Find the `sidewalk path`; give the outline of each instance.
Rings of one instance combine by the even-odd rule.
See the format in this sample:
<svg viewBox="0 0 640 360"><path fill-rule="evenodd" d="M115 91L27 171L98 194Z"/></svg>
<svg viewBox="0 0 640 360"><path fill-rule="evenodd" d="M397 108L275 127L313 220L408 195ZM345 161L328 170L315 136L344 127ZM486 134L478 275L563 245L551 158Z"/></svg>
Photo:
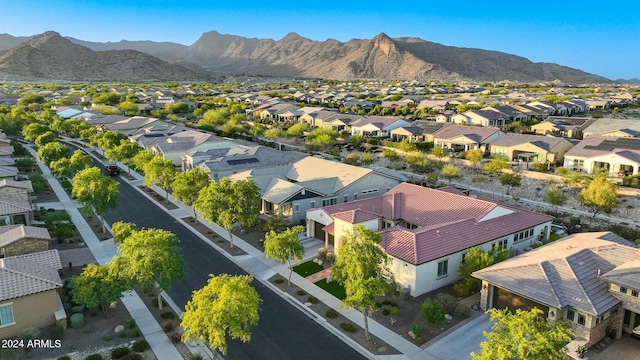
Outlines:
<svg viewBox="0 0 640 360"><path fill-rule="evenodd" d="M125 293L121 300L127 309L151 347L158 360L169 360L182 359L181 355L135 291ZM108 262L116 252L116 246L109 240L101 242L90 227L86 222L78 209L80 205L71 199L54 176L50 172L49 168L39 161L37 161L39 167L55 193L63 207L69 214L72 220L97 262L102 265ZM35 151L31 147L26 146L32 155L36 156Z"/></svg>

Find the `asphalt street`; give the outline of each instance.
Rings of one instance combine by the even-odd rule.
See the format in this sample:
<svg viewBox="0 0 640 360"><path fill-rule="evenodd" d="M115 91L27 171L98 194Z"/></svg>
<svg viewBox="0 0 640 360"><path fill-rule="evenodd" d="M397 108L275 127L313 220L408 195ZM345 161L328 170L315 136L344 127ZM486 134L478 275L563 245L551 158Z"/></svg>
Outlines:
<svg viewBox="0 0 640 360"><path fill-rule="evenodd" d="M251 342L246 344L230 339L228 353L225 359L355 359L362 359L362 355L354 350L258 281L252 282L263 301L261 308L259 325L253 329ZM246 274L241 268L204 242L163 210L158 207L119 176L120 187L119 207L106 215L105 220L110 224L119 221L133 222L140 228L160 228L173 232L180 240L180 248L185 261L185 278L179 281L167 292L179 307L183 310L193 291L202 288L211 274Z"/></svg>

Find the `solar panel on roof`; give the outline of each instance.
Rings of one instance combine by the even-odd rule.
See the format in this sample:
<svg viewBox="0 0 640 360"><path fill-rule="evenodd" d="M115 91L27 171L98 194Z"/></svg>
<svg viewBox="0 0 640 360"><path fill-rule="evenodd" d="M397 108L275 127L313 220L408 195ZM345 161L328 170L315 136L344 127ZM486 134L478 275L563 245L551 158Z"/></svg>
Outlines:
<svg viewBox="0 0 640 360"><path fill-rule="evenodd" d="M227 160L226 162L230 165L237 165L253 163L259 162L260 161L256 158L247 158L243 159L235 159Z"/></svg>
<svg viewBox="0 0 640 360"><path fill-rule="evenodd" d="M622 149L633 150L640 150L640 139L628 138L619 138L614 141L610 140L603 140L600 144L593 146L585 146L585 149L607 151L611 151L616 148Z"/></svg>

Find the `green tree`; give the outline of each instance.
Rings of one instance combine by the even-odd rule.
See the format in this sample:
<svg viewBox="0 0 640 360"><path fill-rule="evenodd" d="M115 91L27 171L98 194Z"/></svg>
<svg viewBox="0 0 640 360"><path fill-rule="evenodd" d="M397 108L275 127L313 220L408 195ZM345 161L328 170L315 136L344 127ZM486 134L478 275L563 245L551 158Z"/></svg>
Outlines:
<svg viewBox="0 0 640 360"><path fill-rule="evenodd" d="M197 210L201 212L204 218L221 226L227 230L229 235L230 246L233 248L233 237L232 230L236 225L247 226L253 226L258 222L259 218L260 190L252 179L244 180L233 182L228 178L224 176L218 183L212 182L206 187L201 190L193 206Z"/></svg>
<svg viewBox="0 0 640 360"><path fill-rule="evenodd" d="M14 135L18 134L21 130L23 126L22 121L19 119L15 118L8 114L2 114L0 110L0 129L7 135Z"/></svg>
<svg viewBox="0 0 640 360"><path fill-rule="evenodd" d="M88 308L92 308L99 306L106 316L109 317L109 303L119 300L123 293L126 289L125 282L120 278L111 272L108 265L89 264L83 270L81 274L72 278L70 285L72 295L75 302Z"/></svg>
<svg viewBox="0 0 640 360"><path fill-rule="evenodd" d="M582 204L590 209L593 214L594 219L600 212L609 213L618 205L618 200L616 194L616 185L609 181L603 176L597 176L580 192L580 200Z"/></svg>
<svg viewBox="0 0 640 360"><path fill-rule="evenodd" d="M447 150L443 147L441 146L437 146L432 149L431 154L437 157L439 161L443 160L441 159L447 156L448 154Z"/></svg>
<svg viewBox="0 0 640 360"><path fill-rule="evenodd" d="M117 244L121 243L127 238L133 234L137 229L134 223L120 221L115 223L111 227L111 232L114 236L114 243Z"/></svg>
<svg viewBox="0 0 640 360"><path fill-rule="evenodd" d="M477 166L481 161L484 155L482 150L480 149L474 149L466 152L465 156L466 160L470 161L474 167L478 167Z"/></svg>
<svg viewBox="0 0 640 360"><path fill-rule="evenodd" d="M221 109L214 110L209 110L205 112L202 119L200 120L199 125L213 125L211 126L223 125L227 121L228 113Z"/></svg>
<svg viewBox="0 0 640 360"><path fill-rule="evenodd" d="M172 183L173 195L176 199L187 205L191 206L194 214L194 218L197 219L197 212L193 206L198 197L199 192L211 182L211 177L206 171L196 167L183 172L179 172Z"/></svg>
<svg viewBox="0 0 640 360"><path fill-rule="evenodd" d="M472 276L473 272L480 270L507 259L509 254L508 249L501 249L496 246L490 251L486 251L479 247L468 249L464 257L464 261L460 265L458 271L459 280L454 283L454 290L458 296L466 296L480 290L481 281Z"/></svg>
<svg viewBox="0 0 640 360"><path fill-rule="evenodd" d="M97 145L105 152L115 147L120 144L121 140L125 140L122 134L116 131L105 131L103 132L99 132L99 137L96 141Z"/></svg>
<svg viewBox="0 0 640 360"><path fill-rule="evenodd" d="M286 132L287 136L292 137L296 137L298 138L303 136L305 131L309 128L308 127L307 123L301 122L300 122L291 126Z"/></svg>
<svg viewBox="0 0 640 360"><path fill-rule="evenodd" d="M550 204L556 206L556 212L558 211L558 207L564 205L568 199L568 195L562 190L557 187L550 187L545 195L544 200Z"/></svg>
<svg viewBox="0 0 640 360"><path fill-rule="evenodd" d="M454 165L449 163L444 166L441 171L441 176L448 180L450 185L452 181L452 180L460 178L461 176L459 168Z"/></svg>
<svg viewBox="0 0 640 360"><path fill-rule="evenodd" d="M487 171L491 172L498 173L502 172L503 169L508 169L511 167L509 162L507 158L502 156L497 156L493 158L484 166L484 170Z"/></svg>
<svg viewBox="0 0 640 360"><path fill-rule="evenodd" d="M123 112L128 115L131 115L136 114L139 112L138 105L135 103L131 101L123 101L125 102L120 102L118 105L119 110Z"/></svg>
<svg viewBox="0 0 640 360"><path fill-rule="evenodd" d="M354 308L362 312L364 319L365 338L370 341L368 325L368 314L374 310L376 297L385 295L390 289L390 283L388 266L389 260L387 255L381 247L382 237L379 233L359 225L346 235L344 242L338 251L338 257L332 267L332 275L337 282L345 287L346 296L342 303L344 307Z"/></svg>
<svg viewBox="0 0 640 360"><path fill-rule="evenodd" d="M102 232L107 232L102 217L108 210L118 207L118 198L119 192L118 187L119 183L116 181L101 174L100 170L95 167L91 167L78 172L73 178L72 196L83 205L83 211L88 212L92 209L101 220L103 225Z"/></svg>
<svg viewBox="0 0 640 360"><path fill-rule="evenodd" d="M180 253L180 248L176 245L179 241L175 234L163 229L155 229L133 230L129 228L131 232L118 246L118 251L113 260L113 269L114 273L126 280L129 285L137 284L143 289L150 289L155 287L158 293L158 308L162 311L162 301L161 292L168 289L173 282L184 277L184 261Z"/></svg>
<svg viewBox="0 0 640 360"><path fill-rule="evenodd" d="M49 162L50 173L60 178L64 177L68 177L72 176L71 170L70 159L66 157Z"/></svg>
<svg viewBox="0 0 640 360"><path fill-rule="evenodd" d="M136 170L140 171L144 171L144 167L147 163L151 162L155 155L150 152L151 151L145 149L140 151L132 158L131 162L136 168Z"/></svg>
<svg viewBox="0 0 640 360"><path fill-rule="evenodd" d="M40 135L35 139L34 143L39 147L43 146L48 143L55 142L58 138L58 134L52 131L48 131Z"/></svg>
<svg viewBox="0 0 640 360"><path fill-rule="evenodd" d="M358 148L364 143L364 139L362 136L356 135L354 135L349 138L349 144L357 148Z"/></svg>
<svg viewBox="0 0 640 360"><path fill-rule="evenodd" d="M135 142L127 140L121 140L119 144L105 151L107 158L111 161L122 162L126 164L130 163L134 157L140 150L139 145ZM130 168L128 168L128 172L130 173Z"/></svg>
<svg viewBox="0 0 640 360"><path fill-rule="evenodd" d="M428 323L433 324L437 324L441 322L445 319L445 312L443 306L439 303L430 299L426 299L421 305L420 307L423 317Z"/></svg>
<svg viewBox="0 0 640 360"><path fill-rule="evenodd" d="M171 159L164 159L157 154L152 160L144 165L143 169L145 174L144 185L149 186L155 185L165 190L166 198L168 202L168 192L177 173L177 171Z"/></svg>
<svg viewBox="0 0 640 360"><path fill-rule="evenodd" d="M292 260L294 259L300 261L303 259L305 250L303 245L298 238L298 235L306 230L301 226L294 226L296 227L286 229L285 231L278 233L272 230L265 235L265 247L264 252L266 257L275 259L282 263L287 262L290 272L288 279L288 284L290 287L290 279L293 271Z"/></svg>
<svg viewBox="0 0 640 360"><path fill-rule="evenodd" d="M490 319L494 322L491 332L483 331L483 335L488 339L480 344L481 353L471 353L473 360L506 360L529 359L568 359L565 346L572 341L573 333L569 324L564 321L549 321L545 318L542 310L535 308L529 311L519 309L513 314L507 309L502 310L494 309L489 309Z"/></svg>
<svg viewBox="0 0 640 360"><path fill-rule="evenodd" d="M31 123L24 126L22 129L23 136L26 141L34 142L37 138L39 136L51 130L48 126L37 123Z"/></svg>
<svg viewBox="0 0 640 360"><path fill-rule="evenodd" d="M245 342L251 341L251 330L258 324L260 305L262 301L256 291L250 284L254 278L250 276L233 276L226 274L217 276L211 275L207 284L201 289L194 291L191 299L187 304L181 319L181 327L185 330L182 336L183 342L198 340L208 344L213 349L215 359L219 350L225 356L227 353L227 337Z"/></svg>
<svg viewBox="0 0 640 360"><path fill-rule="evenodd" d="M93 97L93 102L97 104L112 105L117 105L122 100L123 96L116 92L103 92Z"/></svg>
<svg viewBox="0 0 640 360"><path fill-rule="evenodd" d="M499 180L502 185L507 186L507 193L505 194L509 195L510 194L510 190L515 187L519 187L521 184L521 179L522 179L520 175L512 173L504 173L500 175Z"/></svg>
<svg viewBox="0 0 640 360"><path fill-rule="evenodd" d="M70 169L72 175L79 171L87 168L91 166L93 162L90 156L83 151L78 149L79 150L74 151L69 159L70 163Z"/></svg>
<svg viewBox="0 0 640 360"><path fill-rule="evenodd" d="M48 166L52 161L58 160L62 158L69 158L71 151L69 147L65 145L58 142L52 142L44 145L39 148L37 154L37 158L41 161Z"/></svg>
<svg viewBox="0 0 640 360"><path fill-rule="evenodd" d="M36 93L29 93L22 95L18 101L18 105L25 106L36 103L37 104L41 104L45 102L45 100L44 95Z"/></svg>

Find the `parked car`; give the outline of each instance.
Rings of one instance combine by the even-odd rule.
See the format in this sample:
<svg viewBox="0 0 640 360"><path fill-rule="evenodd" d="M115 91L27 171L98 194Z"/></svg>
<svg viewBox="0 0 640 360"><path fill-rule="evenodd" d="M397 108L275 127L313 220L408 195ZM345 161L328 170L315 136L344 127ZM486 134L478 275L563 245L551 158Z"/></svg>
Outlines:
<svg viewBox="0 0 640 360"><path fill-rule="evenodd" d="M120 170L116 164L110 164L106 166L105 171L109 176L116 176L120 175Z"/></svg>

